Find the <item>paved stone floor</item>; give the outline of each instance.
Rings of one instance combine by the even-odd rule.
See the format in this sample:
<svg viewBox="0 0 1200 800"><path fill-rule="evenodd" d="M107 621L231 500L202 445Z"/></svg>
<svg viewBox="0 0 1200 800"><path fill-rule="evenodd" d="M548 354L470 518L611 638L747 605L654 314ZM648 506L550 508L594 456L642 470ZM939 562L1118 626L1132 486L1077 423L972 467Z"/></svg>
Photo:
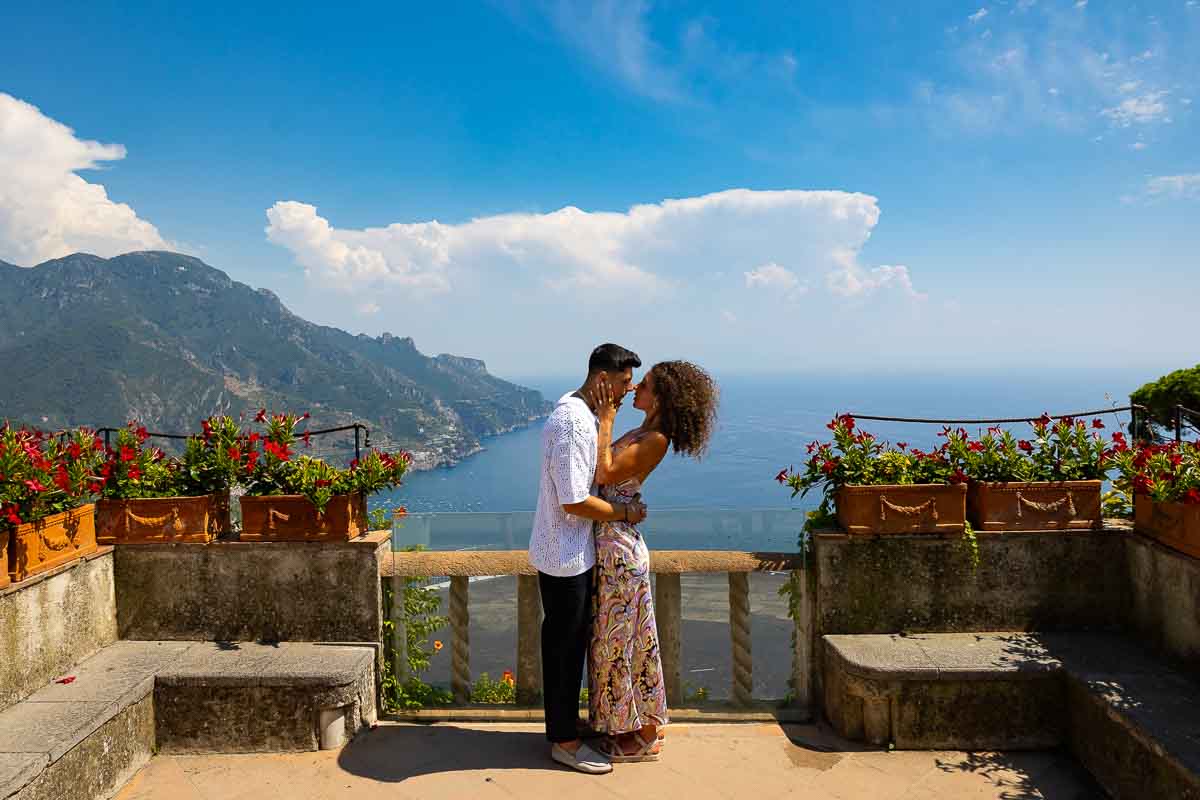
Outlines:
<svg viewBox="0 0 1200 800"><path fill-rule="evenodd" d="M281 755L158 756L119 793L118 800L311 800L330 798L573 798L697 800L704 798L765 798L786 797L885 800L932 800L936 798L1080 800L1105 797L1068 755L1057 753L884 752L852 746L815 725L681 723L669 729L667 750L659 763L618 765L609 776L586 776L563 769L548 759L540 724L435 724L384 723L341 751Z"/></svg>

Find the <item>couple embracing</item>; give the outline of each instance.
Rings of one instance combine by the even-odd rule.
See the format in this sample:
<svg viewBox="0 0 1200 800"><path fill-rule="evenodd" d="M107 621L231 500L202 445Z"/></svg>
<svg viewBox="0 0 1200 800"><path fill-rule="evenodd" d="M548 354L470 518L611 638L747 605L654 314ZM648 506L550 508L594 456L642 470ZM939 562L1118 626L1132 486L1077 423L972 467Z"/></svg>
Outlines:
<svg viewBox="0 0 1200 800"><path fill-rule="evenodd" d="M708 373L685 361L658 362L635 386L634 371L642 365L637 354L614 344L603 344L591 352L585 384L559 399L543 430L539 497L529 548L530 563L537 568L544 617L541 640L546 732L553 760L592 775L611 771L613 762L658 761L663 748L668 715L650 581L649 553L638 526L648 515L640 489L668 451L699 457L706 447L715 422L717 388ZM613 441L613 423L624 396L634 392L633 407L644 414L642 424ZM590 717L586 723L578 717L580 680L587 657Z"/></svg>

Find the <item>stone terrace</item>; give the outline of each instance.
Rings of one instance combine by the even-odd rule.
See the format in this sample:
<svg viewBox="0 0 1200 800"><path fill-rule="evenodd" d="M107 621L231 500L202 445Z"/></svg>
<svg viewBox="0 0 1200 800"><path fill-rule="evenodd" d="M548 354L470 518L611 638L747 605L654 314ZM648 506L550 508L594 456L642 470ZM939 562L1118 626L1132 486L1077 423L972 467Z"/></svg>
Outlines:
<svg viewBox="0 0 1200 800"><path fill-rule="evenodd" d="M1083 800L1105 796L1070 757L1056 752L1009 753L970 753L947 751L885 751L853 745L814 725L742 724L681 724L670 728L668 751L659 763L618 765L608 776L582 776L549 761L540 723L409 724L385 722L341 751L261 756L159 756L118 795L119 800L320 800L394 798L460 798L559 797L639 800L652 797L741 798L803 797L807 800L957 800L961 798L1008 800Z"/></svg>

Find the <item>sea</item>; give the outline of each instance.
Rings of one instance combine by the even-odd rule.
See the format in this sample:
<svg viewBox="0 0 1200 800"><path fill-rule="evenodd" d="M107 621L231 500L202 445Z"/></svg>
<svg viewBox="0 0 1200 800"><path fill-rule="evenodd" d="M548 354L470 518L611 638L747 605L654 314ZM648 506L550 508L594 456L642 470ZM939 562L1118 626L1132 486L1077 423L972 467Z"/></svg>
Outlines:
<svg viewBox="0 0 1200 800"><path fill-rule="evenodd" d="M982 372L738 375L715 374L721 390L718 423L707 455L697 460L670 453L645 484L643 494L653 519L664 511L797 511L815 507L819 496L795 497L773 479L781 469L803 463L807 443L828 436L826 425L839 412L878 416L968 419L1018 417L1096 411L1127 405L1130 392L1162 373L1154 369L1123 368L1098 370L1046 370L1035 372ZM410 514L482 512L530 512L536 507L541 429L541 423L483 441L484 450L451 467L410 474L398 490L374 497L372 505L405 506ZM921 447L933 445L942 426L861 420L859 426L886 440ZM512 377L513 381L539 390L551 401L578 387L581 376L535 377ZM619 412L615 429L619 433L637 425L642 415L628 404ZM1129 412L1103 414L1109 430L1129 424ZM1023 423L1007 426L1017 432L1030 429ZM723 536L722 547L740 544ZM986 425L965 425L971 431L981 431ZM746 548L766 542L740 542Z"/></svg>

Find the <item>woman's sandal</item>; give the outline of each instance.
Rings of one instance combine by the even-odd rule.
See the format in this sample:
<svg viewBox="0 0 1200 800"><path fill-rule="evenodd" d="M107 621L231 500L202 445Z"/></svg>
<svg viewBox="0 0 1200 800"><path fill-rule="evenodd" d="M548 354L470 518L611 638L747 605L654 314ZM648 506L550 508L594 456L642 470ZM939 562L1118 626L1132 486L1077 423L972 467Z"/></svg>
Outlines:
<svg viewBox="0 0 1200 800"><path fill-rule="evenodd" d="M662 740L656 737L648 741L642 738L639 730L627 735L623 734L606 740L603 744L603 751L613 763L634 763L659 761L661 754ZM626 745L621 743L624 741L629 743Z"/></svg>

